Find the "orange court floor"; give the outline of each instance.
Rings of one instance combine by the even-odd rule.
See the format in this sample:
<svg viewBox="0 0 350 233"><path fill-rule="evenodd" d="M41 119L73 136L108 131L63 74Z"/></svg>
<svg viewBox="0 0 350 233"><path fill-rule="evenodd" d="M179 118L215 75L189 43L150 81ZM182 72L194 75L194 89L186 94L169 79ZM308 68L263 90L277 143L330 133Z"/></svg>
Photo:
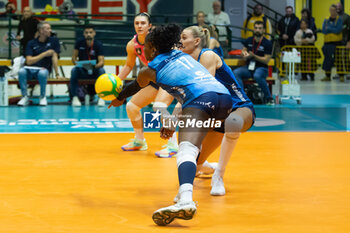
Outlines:
<svg viewBox="0 0 350 233"><path fill-rule="evenodd" d="M150 149L144 152L122 152L120 146L127 143L134 135L129 133L21 134L0 134L0 233L65 233L164 232L257 233L307 233L320 232L331 233L350 232L350 154L349 150L350 132L249 132L242 135L226 171L225 178L226 196L216 197L209 195L211 178L196 178L194 185L194 199L198 204L197 214L191 221L176 220L168 226L160 227L154 224L151 217L153 212L159 208L171 205L178 188L177 171L175 158L161 159L154 156L154 152L162 147L164 142L157 133L145 133ZM218 161L219 153L217 150L208 161Z"/></svg>

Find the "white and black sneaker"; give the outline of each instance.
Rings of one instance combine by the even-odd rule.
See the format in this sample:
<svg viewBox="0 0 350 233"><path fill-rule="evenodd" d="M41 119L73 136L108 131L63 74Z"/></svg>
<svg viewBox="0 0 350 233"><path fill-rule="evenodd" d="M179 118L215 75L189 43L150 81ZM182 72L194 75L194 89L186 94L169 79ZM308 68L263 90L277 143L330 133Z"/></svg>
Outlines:
<svg viewBox="0 0 350 233"><path fill-rule="evenodd" d="M192 219L196 212L197 208L195 202L191 201L192 202L180 202L176 204L166 207L160 209L154 212L152 218L155 223L160 226L164 226L171 223L175 218L186 220L188 220Z"/></svg>

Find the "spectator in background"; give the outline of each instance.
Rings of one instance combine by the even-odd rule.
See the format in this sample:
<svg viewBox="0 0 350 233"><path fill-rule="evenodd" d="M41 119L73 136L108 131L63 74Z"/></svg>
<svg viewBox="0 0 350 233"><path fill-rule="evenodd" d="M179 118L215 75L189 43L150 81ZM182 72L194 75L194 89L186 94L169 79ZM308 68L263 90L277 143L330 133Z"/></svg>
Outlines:
<svg viewBox="0 0 350 233"><path fill-rule="evenodd" d="M335 60L335 56L336 46L342 45L343 38L342 37L342 31L343 25L341 17L338 16L336 8L336 5L332 4L329 10L330 12L330 17L323 22L322 31L324 35L324 45L322 49L324 56L323 66L322 67L325 72L326 76L320 81L331 81L331 70L334 64ZM340 75L340 80L344 80L343 75Z"/></svg>
<svg viewBox="0 0 350 233"><path fill-rule="evenodd" d="M286 45L295 45L294 38L294 36L296 32L299 28L300 23L298 18L297 18L293 12L293 7L289 6L288 5L285 9L285 15L278 23L278 27L277 31L279 35L279 40L280 46L281 48Z"/></svg>
<svg viewBox="0 0 350 233"><path fill-rule="evenodd" d="M302 77L301 80L308 80L307 76L309 75L312 81L314 80L314 71L315 73L317 67L316 64L316 56L317 54L313 48L308 48L306 49L300 49L301 55L301 62L299 65L300 69L302 73ZM308 23L305 19L301 19L300 24L300 28L296 33L294 37L294 42L295 40L296 45L300 46L305 45L313 45L315 41L315 37L312 30L308 28ZM311 72L306 72L309 71Z"/></svg>
<svg viewBox="0 0 350 233"><path fill-rule="evenodd" d="M202 11L198 11L196 15L196 19L197 23L196 22L195 26L203 26L208 24L205 22L205 13Z"/></svg>
<svg viewBox="0 0 350 233"><path fill-rule="evenodd" d="M339 1L336 5L337 12L339 17L342 19L343 25L342 34L343 36L342 45L348 47L346 48L350 48L350 37L349 33L350 27L350 18L348 14L344 12L343 5ZM349 50L342 49L338 49L339 53L337 53L340 55L336 57L337 63L337 72L339 69L340 73L349 73L350 71L349 62L350 64L349 54ZM344 82L344 76L336 76L332 79L339 78L340 82Z"/></svg>
<svg viewBox="0 0 350 233"><path fill-rule="evenodd" d="M346 23L349 17L349 15L348 14L344 12L343 6L341 2L338 2L336 5L336 9L338 16L342 19L343 25L343 39L345 42L347 38L346 37L347 35L346 34L348 27L348 25L345 25L345 21Z"/></svg>
<svg viewBox="0 0 350 233"><path fill-rule="evenodd" d="M296 45L300 46L301 45L313 45L315 41L315 37L313 32L312 30L308 28L308 23L306 20L302 19L300 22L300 28L296 33L294 37L294 42L295 40Z"/></svg>
<svg viewBox="0 0 350 233"><path fill-rule="evenodd" d="M99 41L94 39L96 35L96 31L92 25L87 25L84 29L84 38L78 39L75 45L72 57L72 62L76 65L78 60L79 61L95 60L97 65L87 64L82 67L77 66L73 68L71 72L70 89L72 97L72 106L78 107L82 105L78 97L78 79L97 79L101 75L105 73L104 66L104 52L102 43ZM104 106L105 102L99 98L98 103L99 106Z"/></svg>
<svg viewBox="0 0 350 233"><path fill-rule="evenodd" d="M269 41L271 38L270 34L272 33L272 29L271 24L268 18L264 15L263 10L263 6L259 4L258 4L254 6L253 14L247 17L247 18L244 22L243 26L244 30L241 30L241 37L244 39L246 39L253 36L254 24L257 21L262 21L264 24L265 32L266 32L265 36Z"/></svg>
<svg viewBox="0 0 350 233"><path fill-rule="evenodd" d="M28 105L29 101L27 94L27 80L34 78L38 79L40 86L40 101L39 105L43 106L47 106L46 93L46 87L47 79L51 70L53 65L54 71L55 69L56 78L60 78L58 71L58 67L57 63L58 59L58 55L60 52L60 47L59 40L55 37L51 37L51 26L47 21L43 21L39 23L37 28L38 30L39 37L28 42L26 49L26 66L19 70L19 83L21 91L23 97L18 103L19 106L24 106Z"/></svg>
<svg viewBox="0 0 350 233"><path fill-rule="evenodd" d="M311 16L311 13L309 9L305 8L301 11L301 18L302 20L306 20L307 23L308 21L308 28L311 29L315 37L315 42L317 39L317 28L316 26L314 17Z"/></svg>
<svg viewBox="0 0 350 233"><path fill-rule="evenodd" d="M36 37L37 27L38 23L39 23L37 19L33 18L33 14L31 8L28 6L23 8L23 15L18 26L16 39L20 41L20 55L26 56L25 55L25 49L28 42Z"/></svg>
<svg viewBox="0 0 350 233"><path fill-rule="evenodd" d="M254 24L254 36L247 39L243 42L244 47L243 47L241 56L246 60L247 65L238 68L234 70L234 74L241 87L245 87L244 86L242 79L248 79L252 77L257 82L261 89L264 94L264 100L266 104L270 105L274 105L274 100L271 94L267 84L266 79L268 75L268 68L267 64L271 58L272 50L272 42L264 37L264 23L261 21L256 21Z"/></svg>
<svg viewBox="0 0 350 233"><path fill-rule="evenodd" d="M209 13L208 15L208 19L209 23L215 25L217 29L218 31L218 40L223 48L225 53L226 54L227 54L229 45L228 34L228 32L227 27L223 26L216 26L217 25L229 25L231 24L230 19L227 13L222 11L221 8L221 2L219 1L214 1L213 4L213 13Z"/></svg>
<svg viewBox="0 0 350 233"><path fill-rule="evenodd" d="M15 4L12 2L7 2L5 6L6 11L2 13L0 13L0 18L4 18L3 19L7 18L9 14L14 14L18 13L16 12L17 10ZM16 19L17 21L18 17L17 16L13 16L12 19Z"/></svg>

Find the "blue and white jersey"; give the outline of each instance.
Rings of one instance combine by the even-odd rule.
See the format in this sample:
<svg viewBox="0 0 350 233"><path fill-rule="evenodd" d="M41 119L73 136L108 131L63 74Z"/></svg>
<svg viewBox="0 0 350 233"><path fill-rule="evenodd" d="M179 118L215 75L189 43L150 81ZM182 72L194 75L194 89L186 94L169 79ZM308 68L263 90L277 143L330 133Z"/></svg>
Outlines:
<svg viewBox="0 0 350 233"><path fill-rule="evenodd" d="M230 67L224 62L223 58L221 58L223 64L220 68L216 70L215 78L226 87L228 91L229 91L232 98L233 106L232 104L232 109L235 109L241 107L246 107L253 108L253 104L237 81ZM199 61L202 54L206 51L212 51L212 50L205 48L206 49L202 49L199 55L198 60Z"/></svg>
<svg viewBox="0 0 350 233"><path fill-rule="evenodd" d="M205 93L212 92L231 95L230 94L227 89L210 74L205 67L196 61L189 55L177 50L172 50L171 52L158 55L153 61L148 64L148 66L156 71L156 83L179 101L184 107L193 100Z"/></svg>

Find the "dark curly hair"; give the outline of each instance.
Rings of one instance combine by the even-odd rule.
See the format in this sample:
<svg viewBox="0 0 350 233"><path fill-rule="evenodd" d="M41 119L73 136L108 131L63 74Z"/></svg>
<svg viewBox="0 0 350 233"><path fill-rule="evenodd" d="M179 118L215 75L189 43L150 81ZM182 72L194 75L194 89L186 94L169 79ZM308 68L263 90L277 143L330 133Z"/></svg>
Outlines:
<svg viewBox="0 0 350 233"><path fill-rule="evenodd" d="M179 43L180 39L181 32L182 30L180 26L176 24L169 24L165 26L158 26L151 30L146 37L146 42L150 42L156 49L160 54L163 53L169 52Z"/></svg>

